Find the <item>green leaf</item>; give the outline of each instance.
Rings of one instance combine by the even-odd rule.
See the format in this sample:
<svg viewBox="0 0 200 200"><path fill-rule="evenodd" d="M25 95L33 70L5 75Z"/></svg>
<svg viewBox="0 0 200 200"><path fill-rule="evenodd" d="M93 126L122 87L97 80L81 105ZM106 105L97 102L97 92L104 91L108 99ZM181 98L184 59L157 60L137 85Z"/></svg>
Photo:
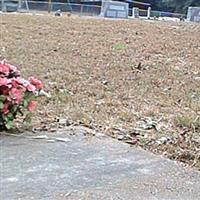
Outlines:
<svg viewBox="0 0 200 200"><path fill-rule="evenodd" d="M4 104L2 103L4 102L0 101L0 109L3 109Z"/></svg>
<svg viewBox="0 0 200 200"><path fill-rule="evenodd" d="M6 97L4 95L0 95L0 101L3 101L1 102L5 101Z"/></svg>
<svg viewBox="0 0 200 200"><path fill-rule="evenodd" d="M8 123L9 123L9 122L14 120L14 117L12 113L9 113L9 114L2 116L5 122Z"/></svg>
<svg viewBox="0 0 200 200"><path fill-rule="evenodd" d="M27 107L29 102L27 99L24 99L23 103L24 107Z"/></svg>
<svg viewBox="0 0 200 200"><path fill-rule="evenodd" d="M25 118L23 122L24 125L28 128L30 128L32 125L32 113L28 113Z"/></svg>
<svg viewBox="0 0 200 200"><path fill-rule="evenodd" d="M11 129L13 126L13 122L11 121L7 121L5 125L7 129Z"/></svg>

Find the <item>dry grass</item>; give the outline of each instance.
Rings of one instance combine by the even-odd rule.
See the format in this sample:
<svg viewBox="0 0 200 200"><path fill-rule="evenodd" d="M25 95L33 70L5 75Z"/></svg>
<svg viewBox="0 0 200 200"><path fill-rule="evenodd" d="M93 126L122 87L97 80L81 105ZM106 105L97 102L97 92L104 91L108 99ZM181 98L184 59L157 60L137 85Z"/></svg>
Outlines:
<svg viewBox="0 0 200 200"><path fill-rule="evenodd" d="M52 95L51 99L42 101L35 120L39 122L47 121L53 122L56 117L67 118L104 131L115 137L122 133L128 135L131 140L137 140L140 145L157 152L164 152L170 157L185 161L200 168L199 152L200 146L198 129L194 129L180 125L181 119L177 124L177 116L194 116L198 118L200 112L200 24L154 22L150 22L135 20L122 20L118 21L71 17L55 17L47 15L41 16L15 15L1 15L0 33L1 39L0 56L21 67L22 73L26 76L33 75L45 81L46 88ZM159 130L151 129L138 134L135 130L137 122L146 116L155 120L159 120ZM155 142L162 136L173 136L174 142L159 144ZM176 152L192 152L192 159L178 157Z"/></svg>

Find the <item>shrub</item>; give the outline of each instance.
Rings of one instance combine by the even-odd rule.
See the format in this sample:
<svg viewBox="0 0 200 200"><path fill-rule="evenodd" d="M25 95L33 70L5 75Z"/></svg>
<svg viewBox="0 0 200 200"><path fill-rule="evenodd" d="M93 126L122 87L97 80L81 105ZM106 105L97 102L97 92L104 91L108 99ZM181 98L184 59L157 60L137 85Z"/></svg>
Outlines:
<svg viewBox="0 0 200 200"><path fill-rule="evenodd" d="M43 88L43 85L41 81L31 77L27 80L20 77L20 73L18 69L4 60L0 62L0 130L4 130L9 129L13 127L13 121L20 115L24 116L25 119L28 114L29 114L35 110L36 106L36 99Z"/></svg>

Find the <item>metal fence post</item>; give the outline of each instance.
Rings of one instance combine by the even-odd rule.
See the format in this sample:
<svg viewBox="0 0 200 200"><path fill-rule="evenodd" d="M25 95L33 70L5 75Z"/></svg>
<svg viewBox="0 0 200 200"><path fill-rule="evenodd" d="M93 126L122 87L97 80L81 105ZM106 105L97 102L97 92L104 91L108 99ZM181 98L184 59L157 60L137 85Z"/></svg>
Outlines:
<svg viewBox="0 0 200 200"><path fill-rule="evenodd" d="M81 10L80 11L82 17L83 14L83 5L81 3Z"/></svg>
<svg viewBox="0 0 200 200"><path fill-rule="evenodd" d="M151 17L151 7L148 7L147 16L148 19L152 18Z"/></svg>
<svg viewBox="0 0 200 200"><path fill-rule="evenodd" d="M4 0L1 0L1 9L3 13L5 11L5 7Z"/></svg>
<svg viewBox="0 0 200 200"><path fill-rule="evenodd" d="M51 11L51 0L48 0L48 13L52 12Z"/></svg>

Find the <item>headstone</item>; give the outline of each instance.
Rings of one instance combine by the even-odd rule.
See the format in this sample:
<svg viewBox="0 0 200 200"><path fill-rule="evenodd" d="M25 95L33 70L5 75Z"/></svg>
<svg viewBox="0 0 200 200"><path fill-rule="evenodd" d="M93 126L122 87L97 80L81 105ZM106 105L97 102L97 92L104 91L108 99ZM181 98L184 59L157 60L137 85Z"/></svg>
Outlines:
<svg viewBox="0 0 200 200"><path fill-rule="evenodd" d="M110 1L104 0L103 2L102 0L101 15L101 16L111 18L128 18L128 11L129 7L128 3L121 2L115 1Z"/></svg>
<svg viewBox="0 0 200 200"><path fill-rule="evenodd" d="M6 3L5 6L6 9L4 10L7 12L17 12L18 10L18 4L14 3Z"/></svg>
<svg viewBox="0 0 200 200"><path fill-rule="evenodd" d="M200 24L200 7L190 7L188 8L187 19L188 21L197 22L199 22Z"/></svg>
<svg viewBox="0 0 200 200"><path fill-rule="evenodd" d="M135 18L139 18L139 8L133 7L132 12L132 17Z"/></svg>
<svg viewBox="0 0 200 200"><path fill-rule="evenodd" d="M1 0L0 5L0 10L3 12L17 12L18 10L18 6L19 8L18 2L14 2L10 1Z"/></svg>

